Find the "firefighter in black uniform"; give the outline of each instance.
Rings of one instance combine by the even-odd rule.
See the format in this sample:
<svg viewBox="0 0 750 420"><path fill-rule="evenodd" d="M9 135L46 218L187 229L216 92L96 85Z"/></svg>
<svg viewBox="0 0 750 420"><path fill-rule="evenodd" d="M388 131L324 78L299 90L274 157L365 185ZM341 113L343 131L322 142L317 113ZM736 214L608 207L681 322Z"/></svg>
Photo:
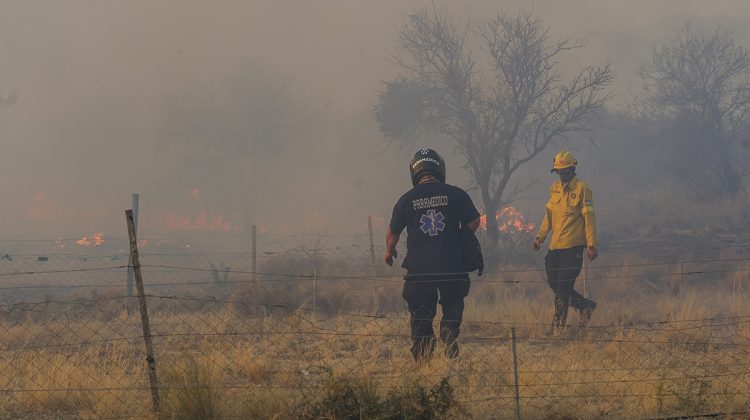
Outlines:
<svg viewBox="0 0 750 420"><path fill-rule="evenodd" d="M411 339L412 343L411 351L416 361L431 357L437 343L433 330L433 320L436 314L437 303L441 304L443 316L440 322L439 336L444 345L445 356L455 358L460 352L456 340L459 335L464 307L464 297L469 293L470 283L464 260L460 229L467 228L474 232L478 228L480 215L467 193L462 189L445 183L446 172L443 158L433 149L422 149L416 153L410 164L410 173L413 187L400 198L394 207L386 238L385 262L391 266L397 255L396 246L403 228L407 229L407 254L401 266L407 270L402 295L407 303L410 314Z"/></svg>

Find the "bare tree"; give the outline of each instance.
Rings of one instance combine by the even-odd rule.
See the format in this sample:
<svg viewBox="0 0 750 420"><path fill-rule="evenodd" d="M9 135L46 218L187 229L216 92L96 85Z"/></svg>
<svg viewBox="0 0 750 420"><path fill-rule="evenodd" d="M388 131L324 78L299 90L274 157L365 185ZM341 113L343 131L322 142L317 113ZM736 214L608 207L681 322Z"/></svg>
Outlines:
<svg viewBox="0 0 750 420"><path fill-rule="evenodd" d="M741 189L743 165L736 159L738 149L750 134L750 58L747 49L737 43L730 32L718 30L710 33L697 29L693 23L687 21L677 37L659 48L655 47L651 59L641 70L645 81L640 115L666 126L672 132L665 134L680 137L681 149L695 150L692 167L681 174L682 179L704 190L709 190L724 196L735 196Z"/></svg>
<svg viewBox="0 0 750 420"><path fill-rule="evenodd" d="M609 65L585 68L569 80L564 80L558 70L558 61L563 53L582 47L585 41L553 40L548 28L530 13L522 11L515 15L499 14L493 18L468 23L462 28L456 27L444 12L434 6L430 9L407 15L398 38L398 54L395 61L405 74L384 84L375 113L381 131L391 142L409 140L421 135L436 134L449 138L464 157L481 196L486 214L488 235L494 244L498 239L497 224L492 214L516 198L530 183L510 184L511 177L520 167L530 161L554 141L566 138L573 133L589 132L596 117L596 111L611 95L607 90L615 76ZM481 63L467 47L470 36L476 36L481 46Z"/></svg>

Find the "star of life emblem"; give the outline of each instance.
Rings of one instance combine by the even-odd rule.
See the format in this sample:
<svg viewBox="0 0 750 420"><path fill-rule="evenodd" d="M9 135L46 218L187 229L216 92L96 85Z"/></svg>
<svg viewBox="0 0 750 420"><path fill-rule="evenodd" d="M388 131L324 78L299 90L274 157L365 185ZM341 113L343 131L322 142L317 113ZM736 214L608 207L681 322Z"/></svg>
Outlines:
<svg viewBox="0 0 750 420"><path fill-rule="evenodd" d="M436 236L445 229L445 224L443 221L445 218L443 214L434 210L429 210L421 216L420 221L421 225L420 227L423 232L432 236Z"/></svg>

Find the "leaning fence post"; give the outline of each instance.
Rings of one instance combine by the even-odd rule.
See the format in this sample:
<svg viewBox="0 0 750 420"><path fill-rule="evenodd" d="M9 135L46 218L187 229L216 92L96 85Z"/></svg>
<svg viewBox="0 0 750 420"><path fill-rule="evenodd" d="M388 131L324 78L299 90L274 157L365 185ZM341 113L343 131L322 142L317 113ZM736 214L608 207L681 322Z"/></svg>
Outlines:
<svg viewBox="0 0 750 420"><path fill-rule="evenodd" d="M511 343L513 360L514 380L515 402L515 419L520 420L520 402L519 381L517 361L516 340L515 327L511 327Z"/></svg>
<svg viewBox="0 0 750 420"><path fill-rule="evenodd" d="M150 332L150 328L140 264L138 254L137 241L133 216L133 210L126 210L126 218L128 229L130 245L130 254L132 261L135 280L137 290L145 344L146 348L149 378L154 411L158 412L160 403L153 347L152 338Z"/></svg>
<svg viewBox="0 0 750 420"><path fill-rule="evenodd" d="M133 280L132 258L129 256L128 267L127 280L126 287L127 303L126 307L129 315L131 314L132 310L131 305L132 307L133 289L134 289ZM131 202L133 213L134 227L137 234L138 227L139 207L139 193L132 193L131 198Z"/></svg>

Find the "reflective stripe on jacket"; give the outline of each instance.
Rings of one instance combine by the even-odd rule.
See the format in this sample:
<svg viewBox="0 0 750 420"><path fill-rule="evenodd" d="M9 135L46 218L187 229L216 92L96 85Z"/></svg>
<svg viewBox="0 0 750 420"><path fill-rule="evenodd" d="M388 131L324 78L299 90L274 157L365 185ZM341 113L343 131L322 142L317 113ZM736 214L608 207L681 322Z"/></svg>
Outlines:
<svg viewBox="0 0 750 420"><path fill-rule="evenodd" d="M565 186L561 181L554 182L550 188L550 197L546 206L546 213L536 237L540 242L544 241L551 229L552 233L549 245L549 250L570 248L575 246L584 245L588 247L597 247L596 230L596 220L593 206L592 193L587 184L574 176Z"/></svg>

